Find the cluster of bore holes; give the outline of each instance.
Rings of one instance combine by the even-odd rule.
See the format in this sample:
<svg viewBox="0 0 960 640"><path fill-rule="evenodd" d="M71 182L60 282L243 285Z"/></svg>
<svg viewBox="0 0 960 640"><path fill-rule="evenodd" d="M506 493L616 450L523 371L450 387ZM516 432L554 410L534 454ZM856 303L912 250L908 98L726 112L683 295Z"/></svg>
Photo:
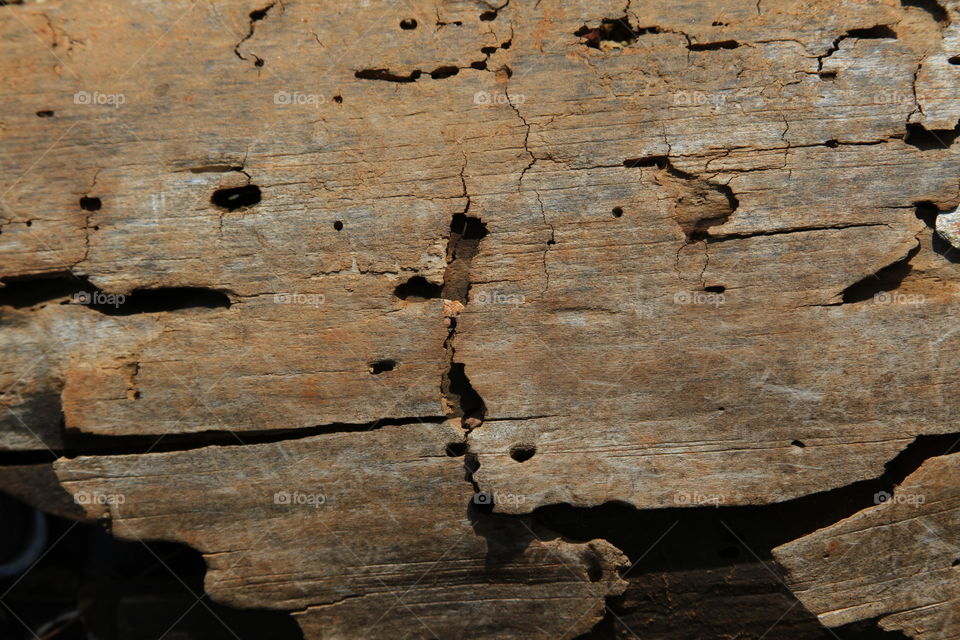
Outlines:
<svg viewBox="0 0 960 640"><path fill-rule="evenodd" d="M399 25L402 30L412 30L416 29L418 25L418 21L413 18L407 18L400 21ZM494 10L489 10L479 14L479 19L482 21L492 21L496 19L498 15L498 11ZM452 23L458 25L463 24L459 21ZM447 23L439 23L443 25Z"/></svg>
<svg viewBox="0 0 960 640"><path fill-rule="evenodd" d="M369 372L373 375L378 375L385 372L392 371L397 367L397 361L392 359L383 359L369 363Z"/></svg>

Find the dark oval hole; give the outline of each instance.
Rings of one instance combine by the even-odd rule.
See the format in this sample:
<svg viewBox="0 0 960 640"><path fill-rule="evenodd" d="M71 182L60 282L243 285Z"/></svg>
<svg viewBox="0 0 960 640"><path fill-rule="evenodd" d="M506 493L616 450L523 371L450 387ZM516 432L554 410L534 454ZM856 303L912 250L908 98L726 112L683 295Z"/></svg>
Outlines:
<svg viewBox="0 0 960 640"><path fill-rule="evenodd" d="M135 290L120 303L112 304L109 300L102 301L94 294L90 294L92 302L89 306L108 315L130 315L140 313L151 313L172 311L191 308L229 308L231 304L229 297L224 293L212 289L196 287L171 287L153 289Z"/></svg>
<svg viewBox="0 0 960 640"><path fill-rule="evenodd" d="M431 78L436 79L441 79L446 78L457 75L459 72L459 68L455 66L443 66L439 67L430 73Z"/></svg>
<svg viewBox="0 0 960 640"><path fill-rule="evenodd" d="M88 211L95 211L100 210L102 206L102 202L100 198L94 197L88 197L84 196L86 197L81 197L79 203L82 209Z"/></svg>
<svg viewBox="0 0 960 640"><path fill-rule="evenodd" d="M480 14L479 19L482 21L491 21L495 20L497 16L497 12L490 10L491 11L486 11Z"/></svg>
<svg viewBox="0 0 960 640"><path fill-rule="evenodd" d="M404 300L411 299L432 299L439 298L442 290L442 285L431 283L421 276L414 276L404 283L396 287L394 291L394 295L399 298Z"/></svg>
<svg viewBox="0 0 960 640"><path fill-rule="evenodd" d="M622 208L620 207L613 207L612 212L613 216L617 218L622 217L622 216L624 212Z"/></svg>
<svg viewBox="0 0 960 640"><path fill-rule="evenodd" d="M36 112L36 116L42 118L48 118L53 117L55 112L52 110L41 110Z"/></svg>
<svg viewBox="0 0 960 640"><path fill-rule="evenodd" d="M343 222L339 220L338 220L333 223L333 228L337 231L341 231L343 228Z"/></svg>
<svg viewBox="0 0 960 640"><path fill-rule="evenodd" d="M510 450L510 457L517 462L524 462L532 458L536 452L536 447L531 445L515 445Z"/></svg>
<svg viewBox="0 0 960 640"><path fill-rule="evenodd" d="M725 286L715 285L717 286L708 286L704 288L704 291L714 293L724 293L726 289Z"/></svg>
<svg viewBox="0 0 960 640"><path fill-rule="evenodd" d="M405 19L400 21L400 25L401 29L406 30L411 30L415 29L419 25L415 19Z"/></svg>
<svg viewBox="0 0 960 640"><path fill-rule="evenodd" d="M261 201L261 191L259 187L255 185L247 185L241 187L221 189L214 192L211 198L211 202L218 207L232 211L244 207L255 205Z"/></svg>
<svg viewBox="0 0 960 640"><path fill-rule="evenodd" d="M369 368L370 373L374 375L380 374L384 372L391 371L395 369L397 365L397 361L390 359L383 359L385 360L380 360L370 363Z"/></svg>
<svg viewBox="0 0 960 640"><path fill-rule="evenodd" d="M791 444L796 447L803 448L806 446L805 443L799 440L792 440Z"/></svg>

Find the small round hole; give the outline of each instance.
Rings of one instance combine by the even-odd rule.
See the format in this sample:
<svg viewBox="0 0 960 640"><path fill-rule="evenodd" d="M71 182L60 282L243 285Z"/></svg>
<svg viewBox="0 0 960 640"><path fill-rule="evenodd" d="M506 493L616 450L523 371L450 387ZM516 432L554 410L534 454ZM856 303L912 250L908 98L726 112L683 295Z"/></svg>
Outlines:
<svg viewBox="0 0 960 640"><path fill-rule="evenodd" d="M491 11L486 11L480 14L479 19L482 21L491 21L495 20L497 16L497 12L490 10Z"/></svg>
<svg viewBox="0 0 960 640"><path fill-rule="evenodd" d="M100 199L96 197L87 197L85 196L80 199L79 203L82 209L88 211L97 211L101 209L102 203Z"/></svg>
<svg viewBox="0 0 960 640"><path fill-rule="evenodd" d="M339 95L337 95L333 97L334 102L338 104L342 104L343 102L343 97Z"/></svg>
<svg viewBox="0 0 960 640"><path fill-rule="evenodd" d="M341 231L343 228L343 222L339 220L338 220L333 223L333 228L337 231Z"/></svg>
<svg viewBox="0 0 960 640"><path fill-rule="evenodd" d="M613 207L612 212L613 216L617 218L622 217L622 216L624 212L622 208L620 207Z"/></svg>
<svg viewBox="0 0 960 640"><path fill-rule="evenodd" d="M390 359L386 359L384 360L380 360L370 363L369 368L369 372L374 375L378 375L384 372L391 371L395 369L397 365L397 361Z"/></svg>
<svg viewBox="0 0 960 640"><path fill-rule="evenodd" d="M532 458L536 454L536 449L534 446L526 445L516 445L510 449L510 457L517 462L524 462Z"/></svg>
<svg viewBox="0 0 960 640"><path fill-rule="evenodd" d="M33 224L32 220L27 220L25 224L26 224L27 227L32 227L32 223Z"/></svg>
<svg viewBox="0 0 960 640"><path fill-rule="evenodd" d="M406 30L412 30L417 28L418 24L416 20L411 18L401 20L400 25L401 29Z"/></svg>
<svg viewBox="0 0 960 640"><path fill-rule="evenodd" d="M263 67L265 63L264 59L258 58L257 58L254 63L256 67Z"/></svg>

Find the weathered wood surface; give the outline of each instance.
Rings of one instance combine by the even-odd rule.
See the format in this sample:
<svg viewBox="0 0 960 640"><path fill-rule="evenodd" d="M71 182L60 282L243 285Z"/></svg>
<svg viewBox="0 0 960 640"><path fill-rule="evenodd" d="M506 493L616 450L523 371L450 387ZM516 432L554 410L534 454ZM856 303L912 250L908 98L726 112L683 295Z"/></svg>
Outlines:
<svg viewBox="0 0 960 640"><path fill-rule="evenodd" d="M960 635L960 497L960 453L929 460L892 493L878 494L879 504L838 523L775 549L774 555L789 571L787 582L800 600L828 626L836 626L863 619L878 618L881 628L903 631L907 636L924 640L954 638Z"/></svg>
<svg viewBox="0 0 960 640"><path fill-rule="evenodd" d="M229 604L296 610L308 637L434 635L573 635L588 630L625 585L615 574L623 558L608 543L529 538L520 515L557 502L586 507L616 501L642 509L775 503L872 479L919 435L955 433L958 268L933 219L960 204L956 128L960 119L960 2L691 0L677 2L511 1L498 8L482 2L148 2L26 2L0 8L2 104L0 167L9 178L0 198L2 450L80 453L55 464L66 491L127 496L124 504L89 509L123 535L183 540L205 553L210 593ZM498 516L466 514L473 494L490 500L516 550L502 567L483 558L495 544L470 527ZM313 483L334 487L321 510L285 510L270 500L279 490L309 491ZM341 553L326 528L363 550L358 559Z"/></svg>
<svg viewBox="0 0 960 640"><path fill-rule="evenodd" d="M515 637L519 634L571 638L588 631L604 613L604 596L621 594L626 585L615 570L626 568L626 557L605 541L577 544L565 542L520 520L484 525L468 514L473 495L459 460L442 454L445 445L460 438L457 425L410 425L377 431L337 434L271 444L204 448L196 451L129 456L97 456L58 461L54 468L65 490L81 499L88 518L108 518L114 534L127 539L163 539L184 542L203 552L209 568L205 587L214 599L237 607L267 607L294 610L308 637L455 637L469 630L483 637Z"/></svg>

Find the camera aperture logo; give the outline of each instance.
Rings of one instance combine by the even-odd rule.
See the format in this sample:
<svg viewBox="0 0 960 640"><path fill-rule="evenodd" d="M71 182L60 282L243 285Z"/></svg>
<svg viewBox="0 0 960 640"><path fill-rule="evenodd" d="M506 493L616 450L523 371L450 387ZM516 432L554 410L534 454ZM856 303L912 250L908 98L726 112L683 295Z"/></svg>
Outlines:
<svg viewBox="0 0 960 640"><path fill-rule="evenodd" d="M691 292L685 291L674 293L673 298L674 304L685 305L701 305L712 306L716 308L724 304L727 301L723 293L700 291Z"/></svg>
<svg viewBox="0 0 960 640"><path fill-rule="evenodd" d="M518 505L523 504L526 500L526 496L513 494L494 494L491 492L481 491L474 494L473 499L474 504L481 506L501 504Z"/></svg>
<svg viewBox="0 0 960 640"><path fill-rule="evenodd" d="M525 301L525 297L520 294L510 294L493 291L479 291L471 300L472 303L480 305L508 305L517 306L522 305Z"/></svg>
<svg viewBox="0 0 960 640"><path fill-rule="evenodd" d="M273 502L278 505L295 506L310 506L318 509L326 503L326 496L322 493L311 493L296 491L288 492L290 491L281 490L273 494Z"/></svg>
<svg viewBox="0 0 960 640"><path fill-rule="evenodd" d="M313 306L322 306L325 302L325 298L324 294L281 293L278 293L273 295L273 302L276 304L293 304Z"/></svg>
<svg viewBox="0 0 960 640"><path fill-rule="evenodd" d="M285 105L320 106L326 102L326 97L321 94L308 93L296 91L291 92L283 91L278 91L274 94L273 101L275 105Z"/></svg>
<svg viewBox="0 0 960 640"><path fill-rule="evenodd" d="M122 294L111 294L98 291L84 291L73 294L72 299L72 303L90 306L111 306L117 308L124 304L126 297Z"/></svg>
<svg viewBox="0 0 960 640"><path fill-rule="evenodd" d="M124 94L120 93L105 93L98 91L88 92L90 91L79 91L74 94L74 103L80 105L110 106L117 108L126 103L126 98Z"/></svg>
<svg viewBox="0 0 960 640"><path fill-rule="evenodd" d="M73 494L74 503L80 505L121 505L125 503L125 495L121 494L106 494L98 492L93 492L81 491Z"/></svg>
<svg viewBox="0 0 960 640"><path fill-rule="evenodd" d="M922 294L907 294L896 292L879 292L874 295L873 300L875 304L904 304L917 305L924 304L927 298Z"/></svg>
<svg viewBox="0 0 960 640"><path fill-rule="evenodd" d="M886 491L879 491L874 494L874 503L878 505L887 503L911 505L917 507L923 505L926 501L925 495L921 494L899 493L892 494Z"/></svg>
<svg viewBox="0 0 960 640"><path fill-rule="evenodd" d="M675 106L691 106L712 105L715 109L726 104L726 95L717 93L708 93L700 91L679 91L672 94L672 101Z"/></svg>
<svg viewBox="0 0 960 640"><path fill-rule="evenodd" d="M690 505L701 506L708 505L719 506L725 502L724 496L717 494L702 494L698 492L678 492L674 494L674 503L680 505Z"/></svg>
<svg viewBox="0 0 960 640"><path fill-rule="evenodd" d="M519 105L525 103L525 95L519 94L493 93L485 91L479 91L474 94L473 99L474 104L482 106L501 105Z"/></svg>

